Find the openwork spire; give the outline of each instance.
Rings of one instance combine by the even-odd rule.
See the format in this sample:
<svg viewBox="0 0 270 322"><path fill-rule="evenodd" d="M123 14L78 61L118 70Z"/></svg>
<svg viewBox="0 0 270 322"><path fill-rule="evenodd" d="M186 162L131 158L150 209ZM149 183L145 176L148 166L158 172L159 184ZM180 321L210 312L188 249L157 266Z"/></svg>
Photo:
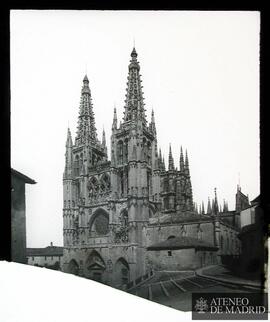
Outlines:
<svg viewBox="0 0 270 322"><path fill-rule="evenodd" d="M141 82L140 75L139 73L140 69L139 63L137 60L137 53L134 47L131 54L131 58L129 66L129 72L128 76L127 89L125 103L124 118L124 122L141 120L146 125L146 119L144 105L144 101Z"/></svg>
<svg viewBox="0 0 270 322"><path fill-rule="evenodd" d="M89 143L96 144L97 142L97 134L95 124L95 120L94 116L91 96L91 92L89 86L89 81L87 75L85 75L81 92L81 96L79 114L77 130L76 143L79 144Z"/></svg>

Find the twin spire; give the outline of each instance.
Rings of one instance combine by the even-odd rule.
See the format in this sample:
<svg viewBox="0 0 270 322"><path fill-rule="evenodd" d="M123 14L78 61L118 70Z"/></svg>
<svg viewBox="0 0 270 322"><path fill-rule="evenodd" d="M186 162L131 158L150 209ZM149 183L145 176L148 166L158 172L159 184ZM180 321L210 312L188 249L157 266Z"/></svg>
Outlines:
<svg viewBox="0 0 270 322"><path fill-rule="evenodd" d="M140 68L139 62L137 60L138 55L134 46L131 55L131 59L128 68L129 69L124 114L124 122L134 121L136 122L141 121L143 125L146 125L146 119L144 105L144 101L141 82L141 75L139 74ZM88 143L95 145L101 144L100 143L97 138L97 132L96 128L91 95L91 91L89 87L89 81L87 75L85 75L81 92L81 96L79 113L77 131L75 142L78 145ZM185 156L185 161L184 159L182 147L181 146L180 155L180 171L189 175L189 164L187 150ZM171 146L170 144L169 153L168 171L175 170L174 162L172 154ZM149 125L149 129L152 133L156 134L154 111L152 109L151 122ZM116 108L114 108L114 112L112 129L117 129L117 117ZM159 167L165 170L164 156L162 159L161 150L159 156ZM101 146L105 146L106 144L105 133L103 129ZM69 142L72 142L70 131L68 137L70 137Z"/></svg>

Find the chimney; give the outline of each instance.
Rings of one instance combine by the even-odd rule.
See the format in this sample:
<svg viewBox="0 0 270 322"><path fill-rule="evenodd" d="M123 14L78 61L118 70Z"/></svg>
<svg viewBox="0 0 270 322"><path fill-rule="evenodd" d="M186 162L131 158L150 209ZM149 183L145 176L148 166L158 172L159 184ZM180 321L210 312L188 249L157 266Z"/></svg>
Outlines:
<svg viewBox="0 0 270 322"><path fill-rule="evenodd" d="M53 247L53 242L50 242L50 246Z"/></svg>

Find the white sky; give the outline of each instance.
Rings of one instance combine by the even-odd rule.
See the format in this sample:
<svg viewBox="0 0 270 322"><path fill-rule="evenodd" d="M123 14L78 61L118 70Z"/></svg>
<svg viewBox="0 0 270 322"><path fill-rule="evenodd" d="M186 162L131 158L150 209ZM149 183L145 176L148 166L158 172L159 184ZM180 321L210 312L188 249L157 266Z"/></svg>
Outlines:
<svg viewBox="0 0 270 322"><path fill-rule="evenodd" d="M62 180L67 129L69 123L74 140L76 129L82 80L87 70L93 101L99 138L104 125L108 144L110 139L114 103L117 109L118 119L122 118L129 61L134 39L141 69L148 120L154 107L159 146L165 154L167 165L169 143L171 142L175 165L179 166L180 145L188 149L194 200L198 202L204 201L206 206L208 196L213 197L213 190L216 186L219 200L228 199L230 211L234 209L236 188L240 176L242 191L248 194L251 200L259 194L259 45L260 17L258 12L146 11L45 11L11 10L11 153L12 167L37 181L37 185L27 185L27 247L44 247L51 241L62 246Z"/></svg>

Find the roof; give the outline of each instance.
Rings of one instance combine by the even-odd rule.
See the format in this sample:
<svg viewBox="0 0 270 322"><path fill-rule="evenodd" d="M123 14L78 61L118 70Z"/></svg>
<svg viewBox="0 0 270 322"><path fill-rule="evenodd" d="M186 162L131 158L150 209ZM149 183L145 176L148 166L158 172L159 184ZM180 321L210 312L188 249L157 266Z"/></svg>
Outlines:
<svg viewBox="0 0 270 322"><path fill-rule="evenodd" d="M211 244L195 238L189 237L174 237L176 238L171 238L167 240L154 244L146 248L150 251L153 250L174 250L181 249L194 248L197 250L214 250L215 252L219 248Z"/></svg>
<svg viewBox="0 0 270 322"><path fill-rule="evenodd" d="M257 204L260 203L261 197L261 195L258 195L256 198L251 201L252 206L253 204Z"/></svg>
<svg viewBox="0 0 270 322"><path fill-rule="evenodd" d="M18 171L15 170L11 168L11 174L17 177L26 183L33 184L37 183L34 180L23 174Z"/></svg>
<svg viewBox="0 0 270 322"><path fill-rule="evenodd" d="M193 212L189 212L187 213L178 214L176 213L172 213L162 214L159 218L155 217L151 218L150 223L152 224L156 224L175 223L184 223L201 222L205 221L206 222L212 222L214 218L214 217L211 216L206 214L204 215L200 215L192 213Z"/></svg>
<svg viewBox="0 0 270 322"><path fill-rule="evenodd" d="M49 247L41 248L27 248L26 250L27 256L62 256L63 254L63 247L57 246L47 246Z"/></svg>

